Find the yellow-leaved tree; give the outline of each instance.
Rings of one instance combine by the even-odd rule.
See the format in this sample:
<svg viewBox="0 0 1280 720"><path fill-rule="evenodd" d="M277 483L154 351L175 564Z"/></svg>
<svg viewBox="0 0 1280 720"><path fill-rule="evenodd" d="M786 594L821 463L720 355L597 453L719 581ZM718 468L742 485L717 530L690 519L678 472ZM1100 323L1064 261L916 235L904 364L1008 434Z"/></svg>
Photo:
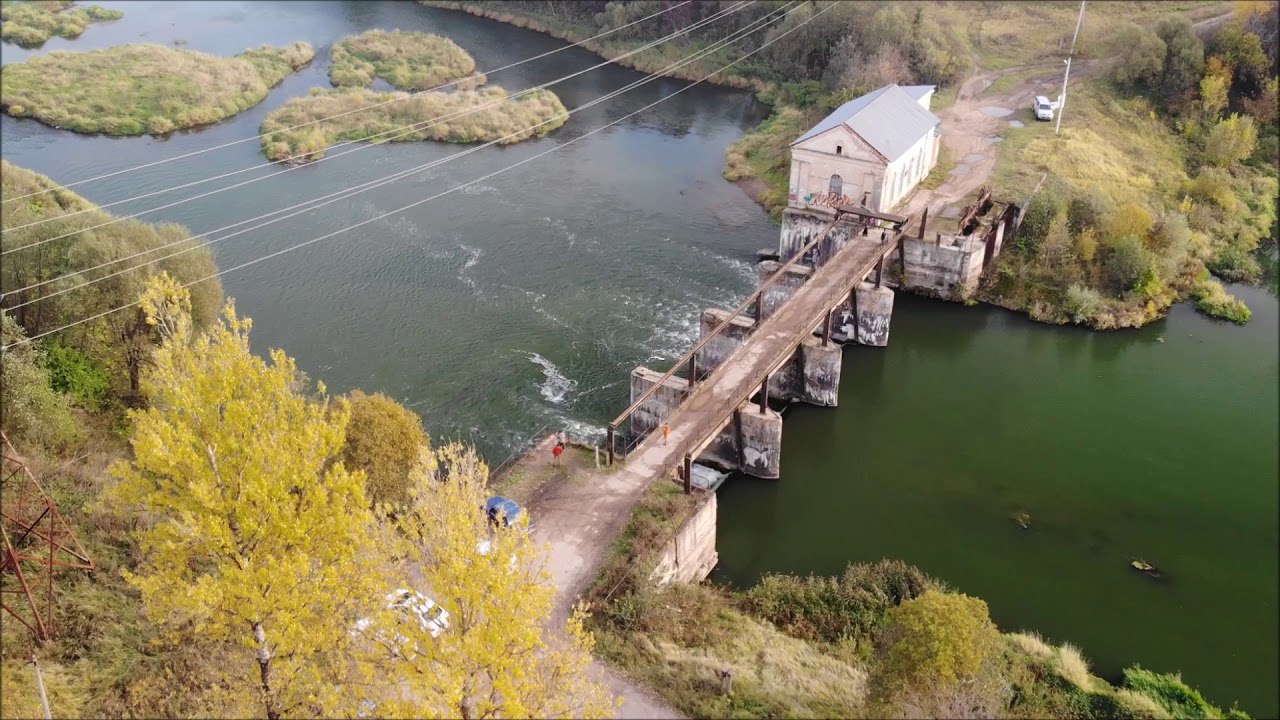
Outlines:
<svg viewBox="0 0 1280 720"><path fill-rule="evenodd" d="M314 401L301 395L294 361L277 349L266 362L249 351L250 320L240 318L228 301L221 320L200 335L192 330L187 292L163 275L150 285L140 305L163 339L145 376L144 389L151 407L131 412L134 461L112 467L119 482L110 497L119 507L137 514L142 561L126 579L141 591L148 618L180 636L235 648L244 665L222 668L227 706L220 712L281 717L353 714L356 694L349 687L371 681L359 671L351 624L386 592L382 564L371 552L371 533L378 532L364 492L363 476L335 461L343 445L346 415L323 397Z"/></svg>
<svg viewBox="0 0 1280 720"><path fill-rule="evenodd" d="M387 717L452 717L475 718L512 717L612 717L617 705L604 686L586 676L593 640L584 628L580 611L557 623L553 611L554 589L540 561L541 552L527 532L527 514L522 514L512 527L492 527L483 511L488 470L473 450L452 443L432 451L424 448L410 481L410 509L394 517L400 562L420 576L420 590L450 613L446 627L435 632L420 623L397 623L378 635L399 640L381 645L381 660L388 677L396 679L396 691L376 700L376 715Z"/></svg>

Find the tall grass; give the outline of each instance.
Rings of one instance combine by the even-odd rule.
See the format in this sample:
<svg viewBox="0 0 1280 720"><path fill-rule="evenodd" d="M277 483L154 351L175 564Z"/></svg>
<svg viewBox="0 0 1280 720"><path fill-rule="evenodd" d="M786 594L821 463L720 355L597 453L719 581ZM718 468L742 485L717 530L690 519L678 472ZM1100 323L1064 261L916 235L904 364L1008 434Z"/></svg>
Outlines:
<svg viewBox="0 0 1280 720"><path fill-rule="evenodd" d="M1 39L26 47L38 46L54 36L75 38L82 34L91 22L114 20L123 17L123 12L95 6L71 9L74 3L61 0L51 0L35 2L13 2L6 0L0 7L0 19L4 19L0 31Z"/></svg>
<svg viewBox="0 0 1280 720"><path fill-rule="evenodd" d="M544 135L561 126L568 117L565 107L553 92L541 90L438 123L426 123L431 119L501 101L508 94L498 86L480 90L423 93L410 97L403 92L383 93L365 89L328 90L316 88L307 96L293 99L266 117L261 128L263 150L271 160L306 163L323 157L326 149L337 142L361 140L386 132L374 142L428 140L463 143L499 140L502 145ZM331 118L293 131L288 128L322 119ZM425 125L413 131L404 128L415 123ZM372 108L368 106L390 101L398 97L402 99Z"/></svg>
<svg viewBox="0 0 1280 720"><path fill-rule="evenodd" d="M474 89L485 82L483 74L474 75L475 63L472 57L450 39L422 32L390 31L375 29L345 38L333 47L330 80L337 87L367 87L378 77L400 90L423 90L454 79L468 78L456 86L460 89Z"/></svg>
<svg viewBox="0 0 1280 720"><path fill-rule="evenodd" d="M306 42L284 47L262 46L229 58L151 44L126 45L82 53L56 52L5 66L0 81L0 108L17 118L29 116L54 127L82 132L121 135L163 134L176 129L193 127L220 121L260 102L274 85L312 59L315 50Z"/></svg>

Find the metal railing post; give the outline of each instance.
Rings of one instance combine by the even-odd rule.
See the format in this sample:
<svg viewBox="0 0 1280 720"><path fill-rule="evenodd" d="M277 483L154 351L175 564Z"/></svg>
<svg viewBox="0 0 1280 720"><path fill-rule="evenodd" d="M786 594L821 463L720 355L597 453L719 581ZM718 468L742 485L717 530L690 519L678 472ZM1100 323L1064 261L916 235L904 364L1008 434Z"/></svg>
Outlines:
<svg viewBox="0 0 1280 720"><path fill-rule="evenodd" d="M615 427L611 422L607 429L608 464L610 465L614 464L616 449Z"/></svg>

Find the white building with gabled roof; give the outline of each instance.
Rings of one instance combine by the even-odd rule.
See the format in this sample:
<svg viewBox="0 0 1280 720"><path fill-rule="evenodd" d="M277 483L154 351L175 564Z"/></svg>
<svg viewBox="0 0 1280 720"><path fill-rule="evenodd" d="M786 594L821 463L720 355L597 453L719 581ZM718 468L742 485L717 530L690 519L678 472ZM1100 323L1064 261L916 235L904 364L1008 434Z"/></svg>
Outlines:
<svg viewBox="0 0 1280 720"><path fill-rule="evenodd" d="M832 207L839 204L863 205L880 213L892 210L936 165L940 143L940 121L929 109L935 86L900 86L893 83L843 104L790 145L792 156L789 189L789 205L798 208L816 205Z"/></svg>

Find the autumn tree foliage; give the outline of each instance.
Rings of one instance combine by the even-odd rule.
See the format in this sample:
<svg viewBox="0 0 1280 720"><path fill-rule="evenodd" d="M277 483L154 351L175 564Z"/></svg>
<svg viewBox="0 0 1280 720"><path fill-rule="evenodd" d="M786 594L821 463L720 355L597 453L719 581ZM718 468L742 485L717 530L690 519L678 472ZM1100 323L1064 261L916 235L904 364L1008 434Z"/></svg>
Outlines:
<svg viewBox="0 0 1280 720"><path fill-rule="evenodd" d="M366 490L372 502L402 505L408 500L409 475L418 460L421 448L430 441L417 414L382 393L368 394L356 389L344 400L349 416L342 456L345 464L350 468L363 470L366 477Z"/></svg>
<svg viewBox="0 0 1280 720"><path fill-rule="evenodd" d="M527 515L511 527L491 527L483 510L488 469L473 450L451 443L433 452L424 450L411 478L411 510L395 518L398 560L420 573L422 588L451 615L448 627L434 638L423 625L398 623L373 636L404 638L380 647L385 675L395 679L394 690L375 700L377 715L387 717L612 717L615 706L605 687L585 676L593 643L577 611L567 619L554 617L554 589L539 560L541 552L527 531Z"/></svg>
<svg viewBox="0 0 1280 720"><path fill-rule="evenodd" d="M379 574L366 549L373 520L364 492L364 478L338 461L347 415L322 399L316 402L299 395L295 361L277 349L266 362L249 351L250 322L227 303L220 321L198 336L191 330L189 294L165 276L150 285L142 303L149 324L165 338L155 353L143 385L151 407L132 412L134 461L112 467L119 482L110 499L144 519L136 534L144 559L127 578L141 593L148 617L177 635L242 648L244 664L226 669L229 711L276 717L332 715L344 710L343 679L349 671L350 624L378 589Z"/></svg>
<svg viewBox="0 0 1280 720"><path fill-rule="evenodd" d="M1001 675L999 661L1002 647L999 631L990 619L985 601L964 595L929 591L890 610L887 615L878 658L869 680L872 704L883 717L975 718L997 716L1006 703L1009 688Z"/></svg>

